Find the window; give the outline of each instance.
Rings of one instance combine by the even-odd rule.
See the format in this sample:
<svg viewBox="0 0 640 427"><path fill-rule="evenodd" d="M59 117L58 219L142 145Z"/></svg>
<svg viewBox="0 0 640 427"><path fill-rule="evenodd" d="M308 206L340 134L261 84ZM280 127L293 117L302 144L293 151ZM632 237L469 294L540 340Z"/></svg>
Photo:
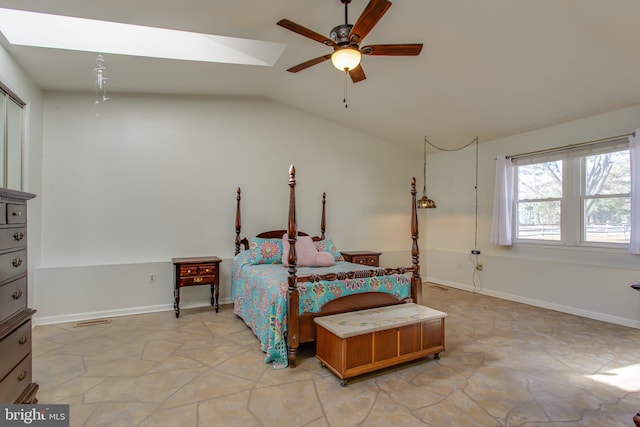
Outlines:
<svg viewBox="0 0 640 427"><path fill-rule="evenodd" d="M521 242L545 242L570 245L628 247L630 239L630 162L628 141L622 139L590 146L564 150L537 156L525 156L514 159L515 172L514 187L514 240Z"/></svg>
<svg viewBox="0 0 640 427"><path fill-rule="evenodd" d="M23 105L6 92L0 86L0 187L16 190L22 190L22 135L23 131L22 126Z"/></svg>

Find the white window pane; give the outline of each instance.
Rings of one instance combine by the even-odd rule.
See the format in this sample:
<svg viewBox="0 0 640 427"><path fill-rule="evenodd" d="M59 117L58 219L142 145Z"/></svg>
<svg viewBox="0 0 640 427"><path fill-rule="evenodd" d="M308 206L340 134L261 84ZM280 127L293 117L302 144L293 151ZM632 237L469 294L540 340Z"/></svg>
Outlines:
<svg viewBox="0 0 640 427"><path fill-rule="evenodd" d="M619 194L628 194L630 191L630 165L629 150L620 151L596 155L591 155L586 157L585 166L585 195Z"/></svg>
<svg viewBox="0 0 640 427"><path fill-rule="evenodd" d="M517 208L518 223L517 226L517 239L523 239L553 240L558 241L561 239L560 225L561 215L560 201L546 201L542 202L530 202L518 203Z"/></svg>
<svg viewBox="0 0 640 427"><path fill-rule="evenodd" d="M562 170L563 164L562 160L518 166L518 200L528 200L554 198L558 198L562 197Z"/></svg>
<svg viewBox="0 0 640 427"><path fill-rule="evenodd" d="M630 220L630 198L626 197L616 197L612 198L608 198L588 199L584 201L585 222L585 242L629 243L630 239L629 235L630 231L629 218Z"/></svg>

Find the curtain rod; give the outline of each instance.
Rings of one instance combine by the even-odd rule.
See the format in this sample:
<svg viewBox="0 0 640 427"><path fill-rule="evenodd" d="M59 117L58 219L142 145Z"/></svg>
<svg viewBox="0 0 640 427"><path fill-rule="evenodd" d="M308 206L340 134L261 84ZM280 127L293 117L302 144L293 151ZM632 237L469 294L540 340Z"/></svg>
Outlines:
<svg viewBox="0 0 640 427"><path fill-rule="evenodd" d="M523 153L518 154L505 157L508 159L514 159L527 156L538 154L552 153L558 151L562 151L568 149L596 144L599 143L611 141L631 136L635 136L635 131L628 133L619 135L605 138L578 143L566 145L559 147L552 148L546 149Z"/></svg>

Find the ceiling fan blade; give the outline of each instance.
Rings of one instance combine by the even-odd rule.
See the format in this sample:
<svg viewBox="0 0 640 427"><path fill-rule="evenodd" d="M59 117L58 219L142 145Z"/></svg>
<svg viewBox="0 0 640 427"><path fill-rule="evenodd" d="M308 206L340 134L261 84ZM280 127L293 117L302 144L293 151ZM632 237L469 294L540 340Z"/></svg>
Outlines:
<svg viewBox="0 0 640 427"><path fill-rule="evenodd" d="M359 65L354 69L349 71L349 74L353 83L357 83L361 81L366 79L366 76L361 65Z"/></svg>
<svg viewBox="0 0 640 427"><path fill-rule="evenodd" d="M415 56L420 54L423 44L382 44L380 45L373 45L365 46L360 49L361 53L367 55L375 55L398 56Z"/></svg>
<svg viewBox="0 0 640 427"><path fill-rule="evenodd" d="M371 0L351 29L349 36L352 42L359 43L365 37L388 10L392 3L387 0Z"/></svg>
<svg viewBox="0 0 640 427"><path fill-rule="evenodd" d="M295 73L306 69L312 66L316 65L325 61L331 58L331 54L327 54L304 62L288 69L286 70L292 73Z"/></svg>
<svg viewBox="0 0 640 427"><path fill-rule="evenodd" d="M324 44L330 46L335 46L336 44L331 39L302 26L287 19L282 19L276 23L277 25L301 35Z"/></svg>

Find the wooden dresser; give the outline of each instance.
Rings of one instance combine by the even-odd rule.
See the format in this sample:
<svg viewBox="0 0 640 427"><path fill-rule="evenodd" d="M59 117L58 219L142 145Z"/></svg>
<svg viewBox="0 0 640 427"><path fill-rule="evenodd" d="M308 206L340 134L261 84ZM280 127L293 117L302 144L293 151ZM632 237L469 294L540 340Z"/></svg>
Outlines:
<svg viewBox="0 0 640 427"><path fill-rule="evenodd" d="M0 403L37 403L36 393L39 386L32 381L32 325L31 318L36 311L27 307L27 228L26 201L36 196L32 194L0 188Z"/></svg>

